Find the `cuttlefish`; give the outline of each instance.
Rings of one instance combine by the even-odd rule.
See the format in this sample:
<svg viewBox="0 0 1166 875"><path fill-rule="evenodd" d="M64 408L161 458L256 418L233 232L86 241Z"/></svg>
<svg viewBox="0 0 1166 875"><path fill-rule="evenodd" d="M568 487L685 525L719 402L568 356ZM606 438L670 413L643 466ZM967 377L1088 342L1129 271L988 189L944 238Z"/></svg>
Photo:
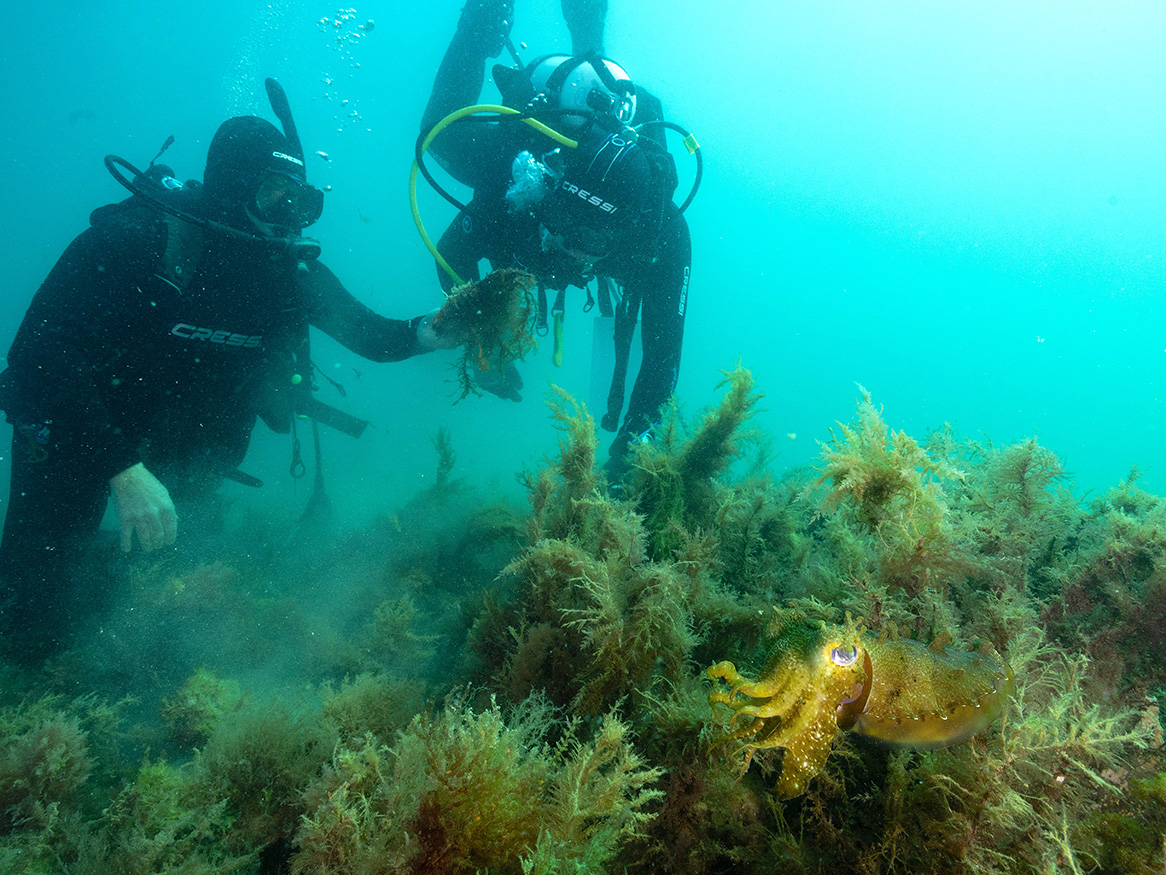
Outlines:
<svg viewBox="0 0 1166 875"><path fill-rule="evenodd" d="M824 766L837 733L844 729L891 744L916 749L931 749L957 744L985 729L1001 715L1015 689L1013 674L1006 662L987 643L975 652L947 649L948 637L937 638L930 646L900 637L893 624L876 637L847 614L845 626L810 620L800 611L779 609L767 632L772 642L765 665L756 681L740 675L732 662L722 661L706 670L708 676L729 685L709 693L709 706L725 705L733 711L730 732L715 743L739 741L746 754L742 774L758 749L784 748L777 789L782 798L798 797Z"/></svg>

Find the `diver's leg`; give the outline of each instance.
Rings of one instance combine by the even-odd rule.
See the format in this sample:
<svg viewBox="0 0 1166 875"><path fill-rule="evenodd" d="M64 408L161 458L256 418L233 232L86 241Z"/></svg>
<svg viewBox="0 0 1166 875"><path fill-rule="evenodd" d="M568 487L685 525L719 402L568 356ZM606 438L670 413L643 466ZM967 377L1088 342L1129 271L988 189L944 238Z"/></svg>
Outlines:
<svg viewBox="0 0 1166 875"><path fill-rule="evenodd" d="M483 85L487 58L497 56L501 51L513 20L513 0L469 0L463 9L457 30L439 67L431 94L422 118L422 130L427 131L452 112L477 102ZM429 150L448 172L465 185L475 186L480 181L474 177L477 160L489 146L481 140L488 136L484 125L456 124L448 127L436 138Z"/></svg>
<svg viewBox="0 0 1166 875"><path fill-rule="evenodd" d="M50 444L47 456L30 444L29 435L18 426L13 439L11 486L0 551L0 642L10 659L33 667L54 653L66 648L79 622L106 601L108 582L101 574L88 575L86 557L110 495L108 484Z"/></svg>
<svg viewBox="0 0 1166 875"><path fill-rule="evenodd" d="M633 388L624 422L611 447L611 470L617 470L629 443L660 419L662 409L675 389L680 365L691 258L691 245L687 224L671 205L666 228L661 234L655 260L636 281L642 292L641 332L643 360Z"/></svg>
<svg viewBox="0 0 1166 875"><path fill-rule="evenodd" d="M605 20L608 4L607 0L561 0L562 12L572 39L572 53L577 56L593 51L599 54L604 54L603 40Z"/></svg>

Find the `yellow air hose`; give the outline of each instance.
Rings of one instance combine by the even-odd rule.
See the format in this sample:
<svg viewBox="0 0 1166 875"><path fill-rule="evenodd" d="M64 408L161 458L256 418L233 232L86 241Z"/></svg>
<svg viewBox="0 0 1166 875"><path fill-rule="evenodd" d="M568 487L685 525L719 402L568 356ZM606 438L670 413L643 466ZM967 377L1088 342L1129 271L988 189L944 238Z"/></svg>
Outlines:
<svg viewBox="0 0 1166 875"><path fill-rule="evenodd" d="M419 164L415 158L409 176L409 198L413 218L423 242L438 264L453 280L456 285L460 285L464 282L451 267L437 249L427 232L420 214L416 195ZM500 115L522 115L518 110L500 105L479 104L462 108L449 114L433 126L421 144L420 153L424 155L434 138L448 125L466 116L484 113L494 113ZM578 142L567 137L535 119L526 116L519 121L544 134L556 142L572 149L577 148Z"/></svg>
<svg viewBox="0 0 1166 875"><path fill-rule="evenodd" d="M555 367L561 367L563 359L563 334L564 314L561 312L555 312L553 319L553 347L552 362Z"/></svg>

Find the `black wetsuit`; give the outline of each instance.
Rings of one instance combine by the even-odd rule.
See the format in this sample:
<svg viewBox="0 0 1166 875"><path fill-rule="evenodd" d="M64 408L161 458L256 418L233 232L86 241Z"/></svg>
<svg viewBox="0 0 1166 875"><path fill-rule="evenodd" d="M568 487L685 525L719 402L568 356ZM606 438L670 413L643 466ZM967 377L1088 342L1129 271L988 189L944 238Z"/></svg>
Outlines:
<svg viewBox="0 0 1166 875"><path fill-rule="evenodd" d="M0 550L0 610L16 634L43 623L52 625L44 634L56 640L99 593L71 589L67 580L92 538L106 506L112 476L142 461L176 499L206 491L243 460L257 415L278 431L287 431L298 396L312 376L306 353L308 326L313 324L359 355L377 361L399 360L421 352L416 339L417 320L401 321L381 317L354 299L323 264L275 257L265 244L203 232L188 279L168 273L166 248L186 233L182 222L152 207L129 202L95 211L91 226L71 243L34 297L10 351L3 382L3 406L14 428L11 489Z"/></svg>
<svg viewBox="0 0 1166 875"><path fill-rule="evenodd" d="M561 254L543 251L538 224L528 214L509 211L505 196L515 155L527 148L537 157L557 144L523 124L461 122L450 125L436 138L428 151L457 179L475 190L467 211L460 213L440 238L438 250L463 280L478 277L478 260L485 257L493 268L519 266L531 272L550 290L587 283L577 265ZM656 237L646 244L637 237L593 265L593 273L608 277L623 285L622 311L617 314L617 333L634 329L637 307L641 307L643 357L623 421L611 449L613 459L622 460L628 441L648 429L677 386L691 263L691 245L687 223L674 204L668 202ZM486 61L460 31L446 52L422 121L426 130L452 111L476 102L482 86ZM659 102L643 94L636 120L660 117ZM607 429L616 429L623 384L602 422ZM447 290L453 281L439 269L440 280Z"/></svg>

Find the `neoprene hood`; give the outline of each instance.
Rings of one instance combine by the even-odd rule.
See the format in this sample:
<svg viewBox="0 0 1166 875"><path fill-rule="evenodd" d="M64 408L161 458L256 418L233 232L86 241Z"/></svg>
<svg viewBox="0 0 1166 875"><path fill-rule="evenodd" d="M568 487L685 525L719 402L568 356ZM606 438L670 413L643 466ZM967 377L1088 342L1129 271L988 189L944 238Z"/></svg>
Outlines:
<svg viewBox="0 0 1166 875"><path fill-rule="evenodd" d="M276 127L264 119L252 115L230 118L220 126L209 147L204 178L204 191L207 196L224 203L235 202L251 203L260 185L268 173L274 172L283 174L302 183L305 179L305 169L302 161L296 157L288 140Z"/></svg>

